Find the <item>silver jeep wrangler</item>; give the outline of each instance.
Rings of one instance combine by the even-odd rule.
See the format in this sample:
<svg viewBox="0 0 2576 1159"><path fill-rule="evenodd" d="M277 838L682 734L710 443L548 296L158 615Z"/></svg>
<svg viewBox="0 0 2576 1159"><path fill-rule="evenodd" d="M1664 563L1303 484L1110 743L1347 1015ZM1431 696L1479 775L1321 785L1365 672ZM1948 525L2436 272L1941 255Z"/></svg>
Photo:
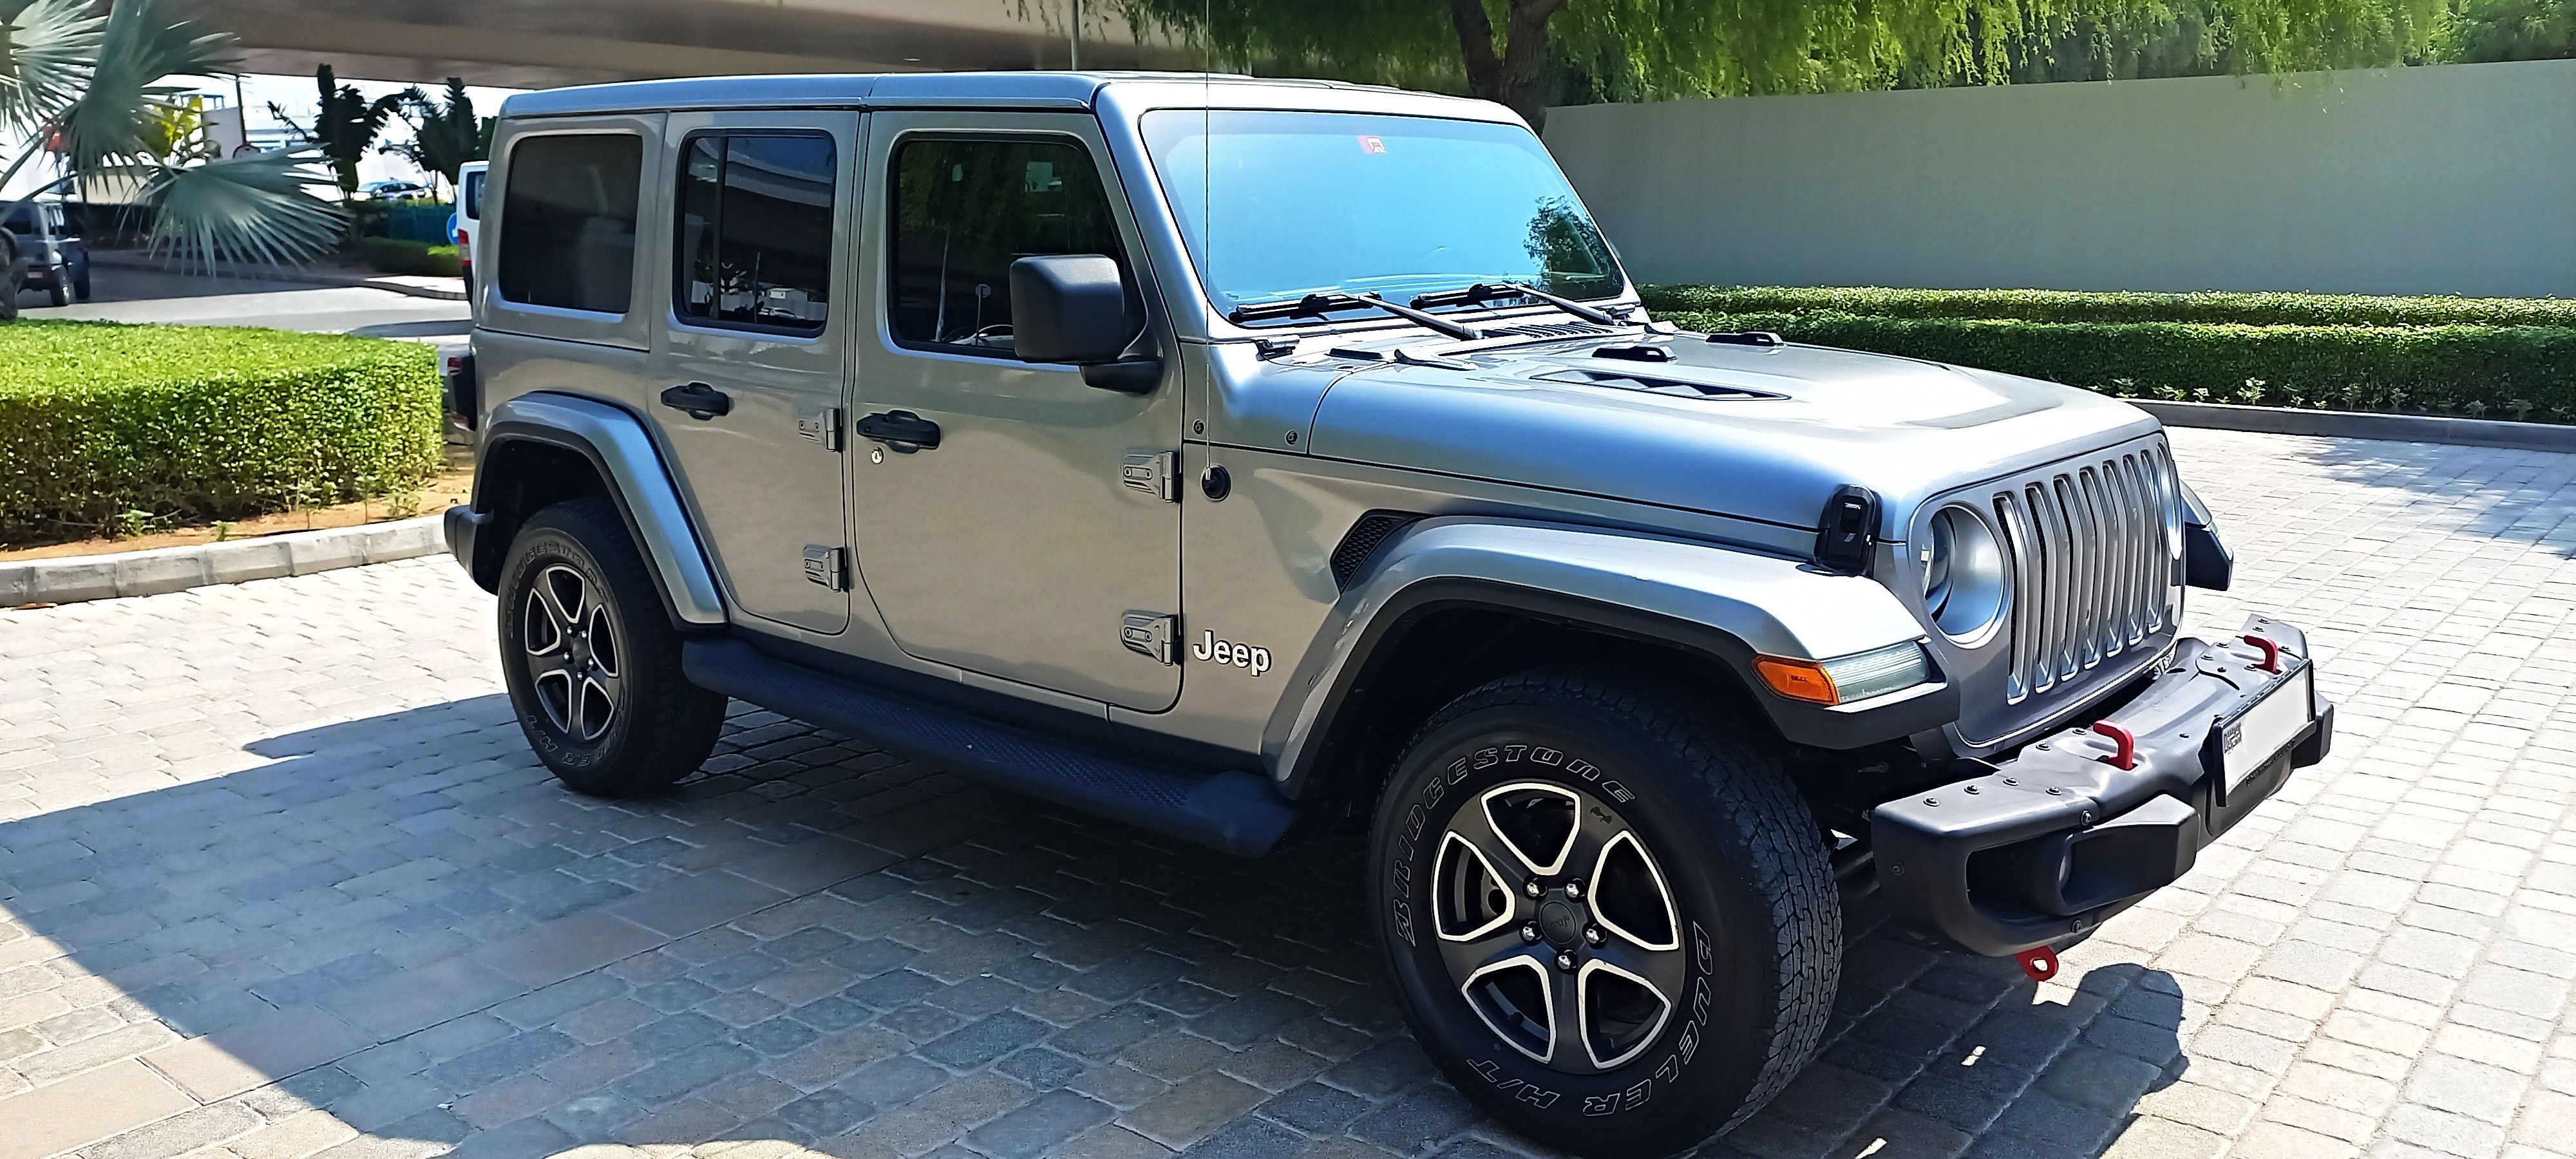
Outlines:
<svg viewBox="0 0 2576 1159"><path fill-rule="evenodd" d="M450 378L451 406L480 439L474 502L445 516L455 556L498 599L502 666L526 736L549 767L582 793L648 794L692 773L711 751L729 696L1167 836L1258 857L1303 815L1372 817L1369 906L1396 996L1425 1052L1485 1110L1545 1144L1600 1157L1667 1153L1741 1121L1784 1086L1820 1042L1838 984L1844 891L1876 887L1897 918L1939 944L2052 970L2051 953L2190 869L2197 852L2326 751L2333 725L2300 630L2262 617L2218 642L2180 635L2184 586L2226 587L2232 563L2148 414L2087 392L1988 372L1656 323L1539 140L1501 106L1379 88L1200 76L1029 74L737 78L609 85L516 96L504 107L480 252L472 354Z"/></svg>

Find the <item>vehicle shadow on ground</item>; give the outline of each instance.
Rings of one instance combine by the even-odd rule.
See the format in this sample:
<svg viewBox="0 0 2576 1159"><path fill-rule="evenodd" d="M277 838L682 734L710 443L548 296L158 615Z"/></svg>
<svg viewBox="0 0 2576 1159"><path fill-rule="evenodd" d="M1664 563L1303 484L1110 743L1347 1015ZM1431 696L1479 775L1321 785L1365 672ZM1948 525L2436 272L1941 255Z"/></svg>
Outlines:
<svg viewBox="0 0 2576 1159"><path fill-rule="evenodd" d="M1154 1142L1193 1153L1294 1154L1332 1139L1407 1155L1503 1133L1435 1075L1388 1000L1359 902L1362 853L1349 827L1315 826L1258 862L1233 859L965 781L737 704L708 771L653 799L613 804L568 794L534 763L502 697L484 696L267 738L246 747L268 764L0 825L0 912L61 950L59 960L0 923L0 1002L58 987L93 997L34 1035L0 1030L0 1060L40 1086L106 1064L154 1069L203 1107L132 1134L159 1146L184 1122L195 1147L241 1137L311 1105L363 1132L330 1156L545 1155L585 1143L680 1144L775 1138L851 1159L958 1143L996 1157ZM2144 1095L2181 1074L2179 987L2160 970L2105 966L2044 998L2011 962L1931 954L1885 933L1870 901L1854 902L1842 998L1817 1062L1769 1108L1702 1153L2098 1155Z"/></svg>
<svg viewBox="0 0 2576 1159"><path fill-rule="evenodd" d="M2301 439L2297 454L2343 481L2407 492L2416 502L2439 510L2435 526L2445 531L2541 546L2562 558L2576 558L2576 455L2542 451L2351 439ZM2305 504L2305 497L2284 497L2294 504Z"/></svg>

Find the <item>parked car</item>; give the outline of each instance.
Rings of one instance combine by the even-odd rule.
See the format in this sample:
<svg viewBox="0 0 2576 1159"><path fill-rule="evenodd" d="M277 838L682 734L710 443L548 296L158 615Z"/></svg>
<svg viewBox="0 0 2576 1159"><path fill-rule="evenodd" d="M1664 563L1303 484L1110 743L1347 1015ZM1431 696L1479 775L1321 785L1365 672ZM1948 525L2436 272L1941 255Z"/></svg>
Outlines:
<svg viewBox="0 0 2576 1159"><path fill-rule="evenodd" d="M45 291L51 305L58 307L92 299L91 261L86 242L73 231L63 205L57 200L23 202L0 225L13 235L24 264L24 289Z"/></svg>
<svg viewBox="0 0 2576 1159"><path fill-rule="evenodd" d="M475 289L473 239L480 231L482 212L482 195L488 171L488 162L467 162L460 166L457 201L449 232L451 242L457 245L465 291L470 300Z"/></svg>
<svg viewBox="0 0 2576 1159"><path fill-rule="evenodd" d="M432 190L420 183L404 180L390 179L367 183L359 187L359 192L373 200L389 201L433 196Z"/></svg>
<svg viewBox="0 0 2576 1159"><path fill-rule="evenodd" d="M1875 885L1898 920L1939 944L2053 973L2053 952L2186 872L2198 852L2328 751L2333 721L2301 629L2265 615L2208 641L2181 632L2186 586L2225 589L2233 562L2153 417L2121 401L2025 378L1652 321L1576 194L1520 119L1494 104L1341 84L1178 76L1015 73L733 78L604 85L511 97L499 126L472 346L450 398L480 440L474 499L444 517L454 556L497 601L503 674L526 738L556 776L585 794L647 795L691 774L711 751L729 696L1157 833L1259 856L1300 817L1370 816L1367 900L1395 997L1427 1055L1482 1109L1545 1144L1593 1157L1663 1154L1742 1121L1799 1073L1831 1019L1843 949L1841 888Z"/></svg>

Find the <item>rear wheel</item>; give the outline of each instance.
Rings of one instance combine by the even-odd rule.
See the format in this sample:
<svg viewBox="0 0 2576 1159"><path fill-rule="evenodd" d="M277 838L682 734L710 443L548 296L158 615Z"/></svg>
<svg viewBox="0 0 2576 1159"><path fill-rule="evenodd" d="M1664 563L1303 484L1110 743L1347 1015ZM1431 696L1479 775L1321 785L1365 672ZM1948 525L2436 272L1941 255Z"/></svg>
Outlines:
<svg viewBox="0 0 2576 1159"><path fill-rule="evenodd" d="M1474 690L1436 714L1401 759L1379 809L1373 842L1373 898L1397 993L1421 1044L1457 1087L1504 1123L1544 1143L1586 1156L1655 1156L1690 1146L1752 1114L1792 1078L1820 1041L1839 975L1840 912L1821 833L1764 738L1607 676L1561 671L1509 677Z"/></svg>
<svg viewBox="0 0 2576 1159"><path fill-rule="evenodd" d="M90 273L85 269L73 280L73 296L76 301L86 303L92 300L93 291Z"/></svg>
<svg viewBox="0 0 2576 1159"><path fill-rule="evenodd" d="M645 566L614 508L600 500L584 500L547 507L530 519L518 534L504 567L499 610L500 646L506 683L524 733L541 759L565 783L583 793L616 797L649 793L674 783L704 763L721 727L726 698L688 683L680 667L680 640L670 625Z"/></svg>

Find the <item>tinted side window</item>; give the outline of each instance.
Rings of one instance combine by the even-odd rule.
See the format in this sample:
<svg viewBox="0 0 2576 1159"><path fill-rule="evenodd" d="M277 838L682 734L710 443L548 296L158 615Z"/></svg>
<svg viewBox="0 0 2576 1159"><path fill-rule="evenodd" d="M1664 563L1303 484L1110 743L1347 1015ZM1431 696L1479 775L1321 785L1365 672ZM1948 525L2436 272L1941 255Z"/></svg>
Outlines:
<svg viewBox="0 0 2576 1159"><path fill-rule="evenodd" d="M890 322L902 342L1010 351L1009 266L1020 257L1062 254L1102 254L1125 261L1108 201L1087 149L1062 139L913 139L899 146L893 161Z"/></svg>
<svg viewBox="0 0 2576 1159"><path fill-rule="evenodd" d="M808 333L821 331L826 318L833 233L834 145L825 135L699 135L689 140L680 166L675 307L682 318L701 323L776 328Z"/></svg>
<svg viewBox="0 0 2576 1159"><path fill-rule="evenodd" d="M478 220L483 216L482 207L482 197L487 171L474 171L464 175L464 187L462 191L463 215L468 218Z"/></svg>
<svg viewBox="0 0 2576 1159"><path fill-rule="evenodd" d="M518 303L608 313L625 313L630 303L642 145L637 135L595 133L540 136L520 140L512 149L503 205L497 286L502 298Z"/></svg>

